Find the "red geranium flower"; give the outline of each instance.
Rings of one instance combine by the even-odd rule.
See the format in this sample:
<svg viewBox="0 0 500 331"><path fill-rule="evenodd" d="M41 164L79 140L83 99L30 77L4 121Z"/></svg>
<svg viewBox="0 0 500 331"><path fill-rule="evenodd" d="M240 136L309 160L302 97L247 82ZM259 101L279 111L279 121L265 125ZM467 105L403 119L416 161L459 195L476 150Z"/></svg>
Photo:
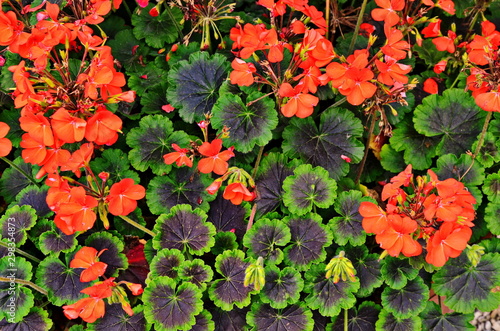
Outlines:
<svg viewBox="0 0 500 331"><path fill-rule="evenodd" d="M422 251L422 247L417 241L413 239L412 234L417 230L418 226L416 221L406 216L402 217L399 215L394 214L388 216L389 221L387 229L381 233L376 235L376 240L380 245L381 248L387 250L388 254L396 258L401 253L408 257L420 255Z"/></svg>
<svg viewBox="0 0 500 331"><path fill-rule="evenodd" d="M255 194L249 191L246 186L239 182L234 182L236 183L229 184L224 191L223 196L225 199L229 200L236 205L240 205L242 201L253 201L255 198Z"/></svg>
<svg viewBox="0 0 500 331"><path fill-rule="evenodd" d="M10 129L10 128L6 123L2 122L0 122L0 157L7 156L10 152L12 148L12 143L9 139L5 137Z"/></svg>
<svg viewBox="0 0 500 331"><path fill-rule="evenodd" d="M137 200L143 199L145 195L145 191L144 187L138 184L134 184L134 180L130 178L126 178L117 183L113 184L110 190L110 192L106 199L109 204L109 212L114 215L127 215L136 209L137 205Z"/></svg>
<svg viewBox="0 0 500 331"><path fill-rule="evenodd" d="M198 164L198 170L203 173L209 173L213 171L215 174L222 175L227 171L228 167L227 161L232 157L234 157L233 148L230 148L220 153L222 146L222 139L214 139L211 143L205 142L200 146L198 150L201 155L206 156L200 160Z"/></svg>
<svg viewBox="0 0 500 331"><path fill-rule="evenodd" d="M181 148L176 144L172 144L172 148L177 152L172 152L164 155L163 157L166 164L171 164L175 162L178 167L185 165L189 166L187 167L192 167L193 163L192 159L188 156L189 150L185 148Z"/></svg>
<svg viewBox="0 0 500 331"><path fill-rule="evenodd" d="M73 259L70 263L70 268L81 268L86 269L81 272L80 281L85 282L89 282L95 280L104 274L107 267L106 263L97 261L99 257L106 249L104 249L99 252L93 247L82 247L75 255Z"/></svg>

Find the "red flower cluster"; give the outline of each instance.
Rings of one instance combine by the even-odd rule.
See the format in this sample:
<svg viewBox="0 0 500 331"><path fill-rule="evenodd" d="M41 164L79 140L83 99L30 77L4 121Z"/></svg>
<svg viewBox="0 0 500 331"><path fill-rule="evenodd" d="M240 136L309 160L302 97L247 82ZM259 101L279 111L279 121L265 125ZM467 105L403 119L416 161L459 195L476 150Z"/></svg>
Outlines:
<svg viewBox="0 0 500 331"><path fill-rule="evenodd" d="M467 88L472 91L472 94L475 99L477 105L481 107L483 110L500 112L500 81L498 69L500 62L499 54L500 52L500 32L496 30L495 25L487 20L481 23L482 30L482 34L474 36L471 42L466 45L469 60L472 65L469 76L467 78Z"/></svg>
<svg viewBox="0 0 500 331"><path fill-rule="evenodd" d="M230 37L233 42L232 48L237 56L232 63L233 70L230 75L231 83L246 86L258 83L270 85L279 102L281 113L286 117L296 116L302 119L311 115L320 99L314 95L319 85L330 85L347 98L348 103L359 105L375 95L378 89L389 96L390 102L397 100L397 95L404 92L403 85L408 83L407 75L413 67L397 62L406 58L410 45L403 37L403 32L394 27L401 20L398 12L405 8L405 0L376 0L377 4L383 8L373 9L372 18L386 22L384 32L387 38L386 43L376 55L369 59L369 49L358 50L346 58L340 57L335 53L332 43L325 37L326 25L323 14L313 6L309 6L307 0L293 1L280 0L276 2L269 0L262 0L257 3L271 10L271 20L275 23L275 18L285 14L287 7L304 15L301 19L292 19L288 26L267 29L264 24L253 25L248 23L231 29ZM285 73L275 72L270 63L282 62L285 49L292 53L292 59ZM263 69L264 74L258 72L254 63L243 61L253 56ZM371 36L375 29L370 25L363 30ZM306 23L314 22L315 28L308 27ZM265 60L259 60L260 54L264 54ZM398 86L393 91L386 87Z"/></svg>
<svg viewBox="0 0 500 331"><path fill-rule="evenodd" d="M100 181L91 175L89 177L89 185L85 186L80 183L58 175L54 174L47 177L46 184L50 186L46 200L49 208L56 213L54 220L57 227L63 232L68 235L73 234L78 231L86 231L92 228L97 218L96 210L99 210L102 219L105 223L105 228L109 227L106 217L106 207L112 215L127 215L137 207L137 200L142 199L145 195L145 189L141 185L135 184L133 180L129 178L124 179L119 182L112 185L110 189L106 189L106 176L101 176L105 179ZM70 183L77 185L72 187Z"/></svg>
<svg viewBox="0 0 500 331"><path fill-rule="evenodd" d="M133 311L129 303L125 292L119 285L124 285L130 290L133 295L139 295L143 292L142 285L123 281L115 282L115 278L111 277L101 282L98 282L91 286L82 290L81 292L90 296L82 299L71 305L63 306L65 316L69 319L74 319L81 317L85 322L92 323L105 315L105 303L103 299L108 298L109 303L121 302L123 308L128 315L133 316ZM84 269L81 274L80 280L83 282L89 282L97 279L103 275L107 267L107 263L99 262L98 258L104 250L98 253L96 249L92 247L83 247L76 253L74 258L70 263L70 268L79 268Z"/></svg>
<svg viewBox="0 0 500 331"><path fill-rule="evenodd" d="M366 233L375 233L377 242L390 255L396 257L402 254L406 256L419 256L422 252L421 241L426 243L426 261L430 264L439 267L443 266L449 258L458 257L465 248L472 234L471 228L475 213L473 206L476 202L474 198L461 182L451 178L441 181L437 177L433 171L428 171L429 177L418 177L414 181L411 164L403 172L391 179L391 182L385 185L382 192L382 200L388 200L385 210L371 202L362 202L359 211L363 218L362 225ZM409 188L405 192L404 188Z"/></svg>
<svg viewBox="0 0 500 331"><path fill-rule="evenodd" d="M22 108L20 121L22 130L28 132L22 136L22 156L25 162L40 165L41 169L37 176L39 178L46 174L56 173L61 167L79 174L82 154L89 153L88 149L72 152L62 147L66 144L77 143L84 141L94 143L87 146L114 144L122 127L122 120L107 109L103 103L115 103L119 101L133 102L135 95L132 91L123 92L121 88L126 84L124 74L116 71L110 47L104 46L105 40L93 34L93 30L85 24L99 24L114 5L116 9L122 1L96 0L78 3L70 7L75 13L71 16L61 11L58 5L46 2L34 8L26 7L25 11L41 10L45 5L45 10L37 13L38 22L33 26L25 26L13 11L0 12L0 45L7 46L9 51L19 54L23 60L19 64L10 67L16 87L12 95L16 108ZM69 54L71 50L84 48L82 63L75 77L69 68ZM33 63L33 67L27 66L26 61ZM74 17L84 17L76 21ZM53 64L48 65L49 58Z"/></svg>

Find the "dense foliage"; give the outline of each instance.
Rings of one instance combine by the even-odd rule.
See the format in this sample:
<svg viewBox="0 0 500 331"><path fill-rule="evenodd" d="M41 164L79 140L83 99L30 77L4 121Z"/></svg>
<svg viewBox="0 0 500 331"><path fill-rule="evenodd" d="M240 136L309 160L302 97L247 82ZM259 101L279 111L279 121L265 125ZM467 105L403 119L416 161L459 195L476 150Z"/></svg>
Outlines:
<svg viewBox="0 0 500 331"><path fill-rule="evenodd" d="M476 310L490 311L500 306L500 118L500 31L499 2L466 0L258 0L156 0L2 0L0 15L0 194L0 329L5 330L274 330L278 331L347 330L474 330L470 323Z"/></svg>

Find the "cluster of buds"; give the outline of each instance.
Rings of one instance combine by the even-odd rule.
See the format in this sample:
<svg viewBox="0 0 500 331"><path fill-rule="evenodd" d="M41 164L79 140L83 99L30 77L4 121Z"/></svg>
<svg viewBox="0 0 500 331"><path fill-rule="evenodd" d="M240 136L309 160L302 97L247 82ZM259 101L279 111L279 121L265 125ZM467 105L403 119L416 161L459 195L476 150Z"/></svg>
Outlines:
<svg viewBox="0 0 500 331"><path fill-rule="evenodd" d="M432 170L428 170L428 177L418 176L415 180L412 172L412 168L410 164L405 170L393 178L390 183L385 184L382 193L382 201L388 201L384 209L371 202L362 202L358 211L363 217L362 226L367 233L374 233L376 241L385 251L383 255L387 254L396 257L402 254L409 257L421 255L423 242L427 251L426 262L440 268L451 258L458 257L467 246L467 242L472 234L472 222L475 217L474 205L476 200L462 183L452 178L441 181Z"/></svg>
<svg viewBox="0 0 500 331"><path fill-rule="evenodd" d="M325 269L326 271L326 277L327 279L333 276L333 282L338 283L340 279L344 282L348 280L352 282L356 282L356 271L351 261L345 256L345 252L341 251L338 255L331 259Z"/></svg>

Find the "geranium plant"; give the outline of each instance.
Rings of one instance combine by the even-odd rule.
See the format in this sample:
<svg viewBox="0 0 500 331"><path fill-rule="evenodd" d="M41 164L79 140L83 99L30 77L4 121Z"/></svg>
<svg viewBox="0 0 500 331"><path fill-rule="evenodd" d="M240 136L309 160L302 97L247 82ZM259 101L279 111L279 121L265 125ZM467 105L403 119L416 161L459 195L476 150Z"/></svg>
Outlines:
<svg viewBox="0 0 500 331"><path fill-rule="evenodd" d="M5 330L275 330L279 331L346 330L473 330L474 311L490 311L500 307L500 165L500 96L498 3L469 0L325 0L173 0L0 0L0 329Z"/></svg>

